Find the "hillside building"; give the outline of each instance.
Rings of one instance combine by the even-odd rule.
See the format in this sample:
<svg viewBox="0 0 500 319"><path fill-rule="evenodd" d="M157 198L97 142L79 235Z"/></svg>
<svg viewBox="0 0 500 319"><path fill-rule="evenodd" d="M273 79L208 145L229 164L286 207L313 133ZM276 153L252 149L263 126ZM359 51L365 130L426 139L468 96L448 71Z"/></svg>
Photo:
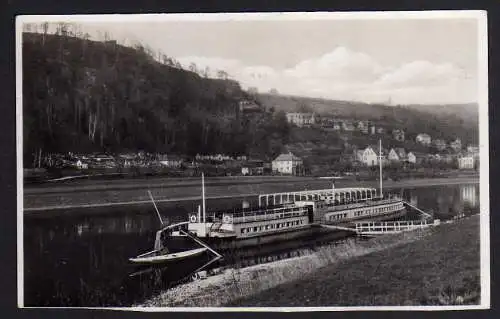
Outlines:
<svg viewBox="0 0 500 319"><path fill-rule="evenodd" d="M315 124L315 117L313 113L286 113L287 121L292 124L294 124L299 127L309 126Z"/></svg>
<svg viewBox="0 0 500 319"><path fill-rule="evenodd" d="M398 141L404 141L405 139L405 134L404 130L400 129L394 129L392 132L393 138Z"/></svg>
<svg viewBox="0 0 500 319"><path fill-rule="evenodd" d="M473 155L471 154L467 154L458 157L458 168L461 169L474 169L475 160Z"/></svg>
<svg viewBox="0 0 500 319"><path fill-rule="evenodd" d="M407 156L406 152L404 148L393 148L389 151L388 156L388 160L392 162L398 162L405 161L407 160Z"/></svg>
<svg viewBox="0 0 500 319"><path fill-rule="evenodd" d="M437 150L441 151L445 150L447 146L446 142L442 139L436 139L432 141L432 144Z"/></svg>
<svg viewBox="0 0 500 319"><path fill-rule="evenodd" d="M431 139L430 135L429 135L425 133L420 133L422 134L418 134L416 138L416 142L426 146L430 146L431 144Z"/></svg>
<svg viewBox="0 0 500 319"><path fill-rule="evenodd" d="M450 148L454 150L455 152L459 152L462 148L462 144L460 139L457 138L455 141L450 142Z"/></svg>

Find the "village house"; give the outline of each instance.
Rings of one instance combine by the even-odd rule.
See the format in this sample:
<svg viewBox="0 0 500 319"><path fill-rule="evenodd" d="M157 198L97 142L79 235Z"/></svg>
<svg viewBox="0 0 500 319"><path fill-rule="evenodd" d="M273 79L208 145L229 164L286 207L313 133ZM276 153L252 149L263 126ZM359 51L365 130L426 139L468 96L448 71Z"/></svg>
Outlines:
<svg viewBox="0 0 500 319"><path fill-rule="evenodd" d="M415 152L408 152L407 157L407 162L409 163L416 164L420 164L426 160L427 159L426 154Z"/></svg>
<svg viewBox="0 0 500 319"><path fill-rule="evenodd" d="M376 133L376 127L374 125L370 125L369 128L369 132L372 136L373 135Z"/></svg>
<svg viewBox="0 0 500 319"><path fill-rule="evenodd" d="M243 165L241 169L242 175L246 176L249 175L263 175L264 173L264 161L258 160L249 160Z"/></svg>
<svg viewBox="0 0 500 319"><path fill-rule="evenodd" d="M471 154L479 154L479 147L477 146L472 145L468 145L467 148L467 152Z"/></svg>
<svg viewBox="0 0 500 319"><path fill-rule="evenodd" d="M244 100L239 102L239 108L240 112L246 113L259 112L263 111L262 107L254 102L255 101Z"/></svg>
<svg viewBox="0 0 500 319"><path fill-rule="evenodd" d="M359 131L364 133L367 134L369 129L369 125L368 121L358 121L357 124L357 128Z"/></svg>
<svg viewBox="0 0 500 319"><path fill-rule="evenodd" d="M216 161L220 162L230 160L234 159L232 157L224 154L210 155L203 155L197 154L194 158L198 161Z"/></svg>
<svg viewBox="0 0 500 319"><path fill-rule="evenodd" d="M392 148L389 152L388 156L388 160L393 162L396 161L396 162L405 161L407 160L407 156L406 152L404 148Z"/></svg>
<svg viewBox="0 0 500 319"><path fill-rule="evenodd" d="M450 142L450 148L454 150L455 152L459 152L462 148L462 144L460 139L457 138L455 141Z"/></svg>
<svg viewBox="0 0 500 319"><path fill-rule="evenodd" d="M355 126L354 125L351 121L345 120L343 121L342 122L342 130L347 131L353 131L355 130Z"/></svg>
<svg viewBox="0 0 500 319"><path fill-rule="evenodd" d="M385 132L385 128L381 127L377 127L376 129L376 133L379 134L384 134Z"/></svg>
<svg viewBox="0 0 500 319"><path fill-rule="evenodd" d="M439 151L441 151L445 150L447 146L446 142L442 139L436 139L432 141L432 145Z"/></svg>
<svg viewBox="0 0 500 319"><path fill-rule="evenodd" d="M474 156L471 154L466 154L458 157L458 168L461 169L474 169L474 165L475 161Z"/></svg>
<svg viewBox="0 0 500 319"><path fill-rule="evenodd" d="M286 154L280 154L276 159L272 161L272 169L273 173L285 174L296 175L303 175L303 162L304 161L290 152Z"/></svg>
<svg viewBox="0 0 500 319"><path fill-rule="evenodd" d="M427 146L431 145L431 138L428 134L424 133L420 133L422 134L418 134L416 138L416 142L421 144Z"/></svg>
<svg viewBox="0 0 500 319"><path fill-rule="evenodd" d="M179 168L181 167L183 163L183 159L179 156L173 155L161 155L158 160L160 164L166 167L173 168Z"/></svg>
<svg viewBox="0 0 500 319"><path fill-rule="evenodd" d="M405 139L405 135L404 130L400 129L394 129L392 132L393 138L398 141L404 141Z"/></svg>
<svg viewBox="0 0 500 319"><path fill-rule="evenodd" d="M315 124L315 117L313 113L286 113L287 121L292 124L294 124L299 127L309 126Z"/></svg>
<svg viewBox="0 0 500 319"><path fill-rule="evenodd" d="M370 145L363 150L357 150L356 153L356 160L362 163L367 166L371 166L378 165L378 155Z"/></svg>

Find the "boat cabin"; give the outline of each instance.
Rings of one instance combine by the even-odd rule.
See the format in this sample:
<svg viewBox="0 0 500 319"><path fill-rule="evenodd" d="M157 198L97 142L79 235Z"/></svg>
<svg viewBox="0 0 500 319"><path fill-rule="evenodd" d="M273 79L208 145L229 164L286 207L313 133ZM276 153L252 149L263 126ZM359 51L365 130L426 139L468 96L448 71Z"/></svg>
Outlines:
<svg viewBox="0 0 500 319"><path fill-rule="evenodd" d="M195 234L200 237L240 238L257 236L284 231L287 231L310 225L313 220L313 208L309 205L282 204L282 205L264 207L244 208L235 210L227 211L207 212L204 217L200 211L189 214L188 231Z"/></svg>

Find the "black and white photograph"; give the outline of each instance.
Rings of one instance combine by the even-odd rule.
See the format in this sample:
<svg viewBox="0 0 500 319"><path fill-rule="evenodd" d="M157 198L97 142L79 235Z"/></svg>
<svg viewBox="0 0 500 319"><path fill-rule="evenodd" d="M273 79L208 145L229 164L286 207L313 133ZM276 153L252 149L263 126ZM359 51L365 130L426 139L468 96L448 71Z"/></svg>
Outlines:
<svg viewBox="0 0 500 319"><path fill-rule="evenodd" d="M24 15L16 17L18 308L102 308L147 311L246 311L461 310L490 309L490 284L487 14L483 11L339 12L68 15Z"/></svg>

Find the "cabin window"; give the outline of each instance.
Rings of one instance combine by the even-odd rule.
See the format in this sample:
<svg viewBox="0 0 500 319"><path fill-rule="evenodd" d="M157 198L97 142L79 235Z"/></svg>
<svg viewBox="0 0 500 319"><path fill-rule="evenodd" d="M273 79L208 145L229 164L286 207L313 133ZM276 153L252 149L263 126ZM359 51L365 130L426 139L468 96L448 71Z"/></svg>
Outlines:
<svg viewBox="0 0 500 319"><path fill-rule="evenodd" d="M253 230L255 233L257 231L257 227L254 227Z"/></svg>

